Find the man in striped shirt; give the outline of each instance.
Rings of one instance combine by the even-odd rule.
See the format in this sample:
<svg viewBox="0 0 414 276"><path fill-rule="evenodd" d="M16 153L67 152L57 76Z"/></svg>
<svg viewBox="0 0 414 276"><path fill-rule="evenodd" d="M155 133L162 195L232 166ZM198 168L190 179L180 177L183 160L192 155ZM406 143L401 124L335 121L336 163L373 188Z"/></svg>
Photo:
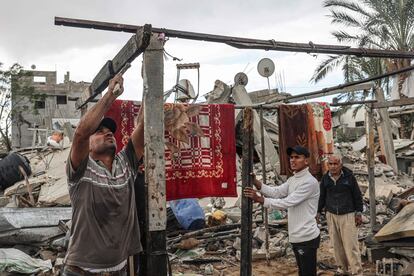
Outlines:
<svg viewBox="0 0 414 276"><path fill-rule="evenodd" d="M110 81L107 92L81 119L75 133L70 154L66 165L68 180L69 192L73 208L71 234L68 249L65 259L63 275L68 276L91 275L126 275L126 265L128 256L134 255L142 251L139 227L135 204L134 182L138 169L138 162L143 155L144 150L143 123L143 115L141 111L138 117L137 125L126 147L116 154L116 142L114 136L117 127L115 122L110 118L102 118L119 95L123 92L123 78L118 75Z"/></svg>

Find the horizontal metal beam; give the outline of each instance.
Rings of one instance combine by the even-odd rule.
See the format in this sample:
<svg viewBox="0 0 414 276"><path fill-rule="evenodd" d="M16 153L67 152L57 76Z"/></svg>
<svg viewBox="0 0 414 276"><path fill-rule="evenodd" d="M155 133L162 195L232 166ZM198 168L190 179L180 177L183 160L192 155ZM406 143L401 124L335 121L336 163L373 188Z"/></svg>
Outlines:
<svg viewBox="0 0 414 276"><path fill-rule="evenodd" d="M290 96L280 100L286 103L292 103L304 100L308 100L317 98L325 96L327 96L344 93L350 93L358 91L367 90L371 89L376 85L372 82L368 82L370 83L364 83L342 88L340 89L336 89L330 90L330 88L327 88L313 92L300 94L298 95Z"/></svg>
<svg viewBox="0 0 414 276"><path fill-rule="evenodd" d="M356 81L327 88L322 89L317 91L291 96L281 99L269 100L264 104L268 104L278 102L283 102L287 103L291 102L298 101L297 99L304 100L324 96L333 91L338 91L334 93L329 94L329 95L341 93L339 91L344 89L347 88L365 83L373 82L377 80L396 75L414 70L414 66L409 66L401 69L380 75Z"/></svg>
<svg viewBox="0 0 414 276"><path fill-rule="evenodd" d="M331 107L348 106L355 105L368 104L377 103L377 100L367 100L365 101L352 101L340 103L331 103L330 105Z"/></svg>
<svg viewBox="0 0 414 276"><path fill-rule="evenodd" d="M348 46L331 45L308 43L296 43L257 39L227 36L211 34L184 31L161 28L151 28L154 33L164 33L166 36L185 39L223 43L227 44L233 47L244 49L258 49L280 51L315 53L345 55L353 55L363 57L403 58L414 59L414 52L404 51L381 50L377 49L355 48ZM88 28L100 30L134 33L142 26L96 21L58 17L55 17L55 25L59 25L82 28Z"/></svg>

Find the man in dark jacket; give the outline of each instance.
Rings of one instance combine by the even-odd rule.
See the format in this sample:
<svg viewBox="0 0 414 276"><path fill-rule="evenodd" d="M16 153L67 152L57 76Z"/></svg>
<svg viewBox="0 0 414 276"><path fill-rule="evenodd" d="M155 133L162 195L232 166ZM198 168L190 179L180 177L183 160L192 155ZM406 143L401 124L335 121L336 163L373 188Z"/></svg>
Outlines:
<svg viewBox="0 0 414 276"><path fill-rule="evenodd" d="M325 208L329 233L336 261L343 273L352 273L352 275L362 275L361 259L358 241L358 232L357 228L362 222L362 218L361 213L363 210L362 196L356 179L351 170L342 166L342 159L338 156L330 156L328 162L329 172L325 174L322 178L320 186L320 194L318 210L319 215Z"/></svg>

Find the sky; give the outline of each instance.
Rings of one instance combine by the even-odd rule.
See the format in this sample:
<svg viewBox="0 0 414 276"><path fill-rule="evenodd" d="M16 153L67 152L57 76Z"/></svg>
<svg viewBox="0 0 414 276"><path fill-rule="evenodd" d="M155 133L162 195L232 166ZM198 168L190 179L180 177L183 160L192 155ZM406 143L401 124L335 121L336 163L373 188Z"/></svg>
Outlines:
<svg viewBox="0 0 414 276"><path fill-rule="evenodd" d="M291 42L338 44L330 33L339 27L330 24L329 9L323 8L321 0L254 0L199 1L179 0L170 1L153 0L149 1L129 0L110 1L106 0L45 0L39 1L3 0L0 15L0 60L6 68L16 62L28 69L34 64L37 70L57 71L58 82L63 82L63 75L69 70L71 80L90 82L107 60L112 59L129 39L132 34L59 26L54 25L54 16L138 25L150 24L154 27L196 32ZM324 80L314 85L310 80L316 67L327 56L302 53L236 49L223 44L171 38L166 42L165 49L169 54L182 59L182 63L200 62L200 96L211 91L217 78L231 86L236 73L245 72L250 80L246 87L248 92L268 88L267 81L257 73L257 64L261 58L270 58L275 64L275 74L269 78L270 88L280 88L275 76L283 75L285 91L294 95L312 91L343 83L341 72L335 71ZM125 91L121 98L132 100L140 100L142 96L141 64L142 55L133 62L131 67L125 75ZM169 90L176 84L176 62L169 58L164 61L164 91ZM181 76L190 80L194 87L198 87L196 70L181 71Z"/></svg>

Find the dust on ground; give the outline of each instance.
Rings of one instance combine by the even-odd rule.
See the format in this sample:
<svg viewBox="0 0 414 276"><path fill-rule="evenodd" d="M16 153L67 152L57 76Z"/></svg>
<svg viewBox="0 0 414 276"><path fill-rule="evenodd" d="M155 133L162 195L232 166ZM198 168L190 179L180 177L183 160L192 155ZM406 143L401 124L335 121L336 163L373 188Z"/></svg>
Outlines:
<svg viewBox="0 0 414 276"><path fill-rule="evenodd" d="M266 261L267 260L253 261L252 266L253 275L273 276L277 275L284 276L298 276L296 262L294 256L284 256L278 258L272 259L268 265ZM238 262L232 257L226 255L222 255L223 261L220 263L216 263L212 264L214 268L214 273L209 275L218 276L236 276L240 275L240 267ZM329 240L327 240L322 242L318 252L318 261L325 265L334 267L335 263L333 255L333 251L329 244ZM205 275L205 265L195 266L196 265L174 264L173 269L174 274L180 275ZM375 275L375 265L363 261L364 275ZM326 276L335 274L335 269L325 270L318 268L318 275Z"/></svg>

